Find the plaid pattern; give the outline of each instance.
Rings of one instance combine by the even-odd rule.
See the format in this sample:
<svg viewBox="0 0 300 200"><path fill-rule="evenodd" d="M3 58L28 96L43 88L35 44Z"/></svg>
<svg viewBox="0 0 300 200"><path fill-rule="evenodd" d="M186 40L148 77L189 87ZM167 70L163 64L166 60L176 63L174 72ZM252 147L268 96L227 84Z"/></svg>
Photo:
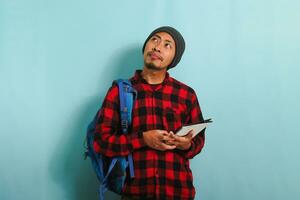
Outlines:
<svg viewBox="0 0 300 200"><path fill-rule="evenodd" d="M98 116L94 146L95 150L107 156L125 156L132 152L134 161L135 175L134 179L127 178L123 190L124 195L133 197L135 199L176 199L180 200L189 199L194 199L195 191L193 184L193 179L189 164L189 160L199 153L204 145L204 130L193 138L190 150L177 150L160 151L147 147L143 140L142 132L147 130L160 129L174 132L184 124L196 123L203 120L199 104L194 90L171 77L167 73L166 77L161 85L157 86L155 90L140 75L141 71L137 70L134 76L130 79L134 87L138 93L137 99L134 105L132 119L132 125L128 135L119 134L121 131L120 123L118 89L117 85L113 85L109 90L106 96Z"/></svg>

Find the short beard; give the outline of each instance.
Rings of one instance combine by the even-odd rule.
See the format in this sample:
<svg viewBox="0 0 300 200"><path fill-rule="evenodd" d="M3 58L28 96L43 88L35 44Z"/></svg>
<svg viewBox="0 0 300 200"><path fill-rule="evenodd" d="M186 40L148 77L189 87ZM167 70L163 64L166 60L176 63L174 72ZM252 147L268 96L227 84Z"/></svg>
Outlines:
<svg viewBox="0 0 300 200"><path fill-rule="evenodd" d="M156 71L160 71L165 69L166 68L162 68L158 67L151 62L147 63L148 62L144 62L145 67L148 69Z"/></svg>

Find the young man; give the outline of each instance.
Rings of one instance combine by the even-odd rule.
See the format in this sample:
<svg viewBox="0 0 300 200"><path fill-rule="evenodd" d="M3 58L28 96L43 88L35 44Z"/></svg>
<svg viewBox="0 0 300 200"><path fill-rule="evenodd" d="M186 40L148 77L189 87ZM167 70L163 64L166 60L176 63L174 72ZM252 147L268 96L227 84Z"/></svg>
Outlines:
<svg viewBox="0 0 300 200"><path fill-rule="evenodd" d="M121 131L120 123L118 89L117 85L113 85L108 91L98 116L94 146L97 151L110 157L115 156L125 156L132 153L134 162L135 178L131 179L128 175L123 190L122 199L176 199L180 200L189 199L194 199L195 193L195 189L193 185L193 179L189 164L189 160L199 153L204 145L204 130L192 139L192 132L183 137L176 136L173 132L184 124L196 123L202 121L203 119L197 98L193 89L169 76L167 70L177 65L181 58L185 48L185 43L181 34L175 29L168 26L156 28L145 41L143 48L144 64L143 70L137 70L135 74L130 80L138 93L132 113L132 125L129 134L125 135L119 134Z"/></svg>

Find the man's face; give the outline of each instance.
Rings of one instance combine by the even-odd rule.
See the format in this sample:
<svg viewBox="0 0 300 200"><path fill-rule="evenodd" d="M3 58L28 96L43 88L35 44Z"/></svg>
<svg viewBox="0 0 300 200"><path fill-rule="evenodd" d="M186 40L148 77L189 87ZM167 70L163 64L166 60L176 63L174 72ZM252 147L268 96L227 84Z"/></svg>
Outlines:
<svg viewBox="0 0 300 200"><path fill-rule="evenodd" d="M175 55L175 47L176 49L175 42L171 35L165 32L159 32L152 36L147 42L145 46L144 53L144 63L146 67L150 69L159 70L166 69L171 63Z"/></svg>

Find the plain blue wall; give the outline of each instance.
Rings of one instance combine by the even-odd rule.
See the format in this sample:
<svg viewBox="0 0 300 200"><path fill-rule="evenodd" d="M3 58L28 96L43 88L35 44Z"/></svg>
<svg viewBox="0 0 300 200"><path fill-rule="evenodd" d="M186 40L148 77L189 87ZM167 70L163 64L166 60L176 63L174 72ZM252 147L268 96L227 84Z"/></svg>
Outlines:
<svg viewBox="0 0 300 200"><path fill-rule="evenodd" d="M211 0L207 1L195 0L184 1L168 0L140 1L95 0L85 1L57 0L0 0L0 7L0 138L0 200L40 199L74 200L97 199L97 183L89 162L83 160L83 144L86 126L100 106L104 96L113 79L130 77L134 71L142 66L141 47L148 34L155 28L161 25L171 25L181 31L186 40L186 51L180 64L170 71L171 75L188 84L196 90L205 119L211 116L215 122L207 130L206 145L202 153L192 160L192 167L197 194L196 199L215 200L265 200L300 199L299 187L300 182L299 131L299 104L300 30L300 4L298 0ZM111 200L119 198L108 193Z"/></svg>

